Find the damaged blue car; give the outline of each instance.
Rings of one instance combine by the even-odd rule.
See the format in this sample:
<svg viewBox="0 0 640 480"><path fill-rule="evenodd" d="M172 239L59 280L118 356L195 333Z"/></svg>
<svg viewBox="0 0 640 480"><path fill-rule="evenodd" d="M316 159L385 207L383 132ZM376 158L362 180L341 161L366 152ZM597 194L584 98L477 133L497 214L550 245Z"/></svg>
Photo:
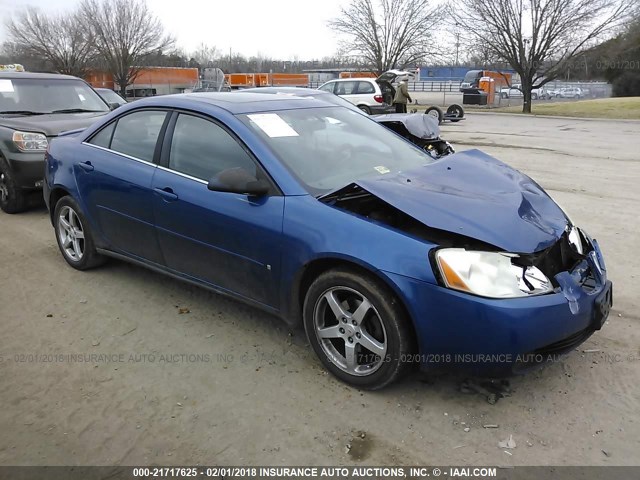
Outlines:
<svg viewBox="0 0 640 480"><path fill-rule="evenodd" d="M356 112L316 97L251 94L199 93L145 99L120 107L90 128L61 135L48 146L44 194L60 250L67 263L79 271L98 266L108 257L126 260L233 297L281 317L291 325L303 324L311 346L325 367L338 378L359 388L381 389L418 365L424 368L465 368L484 375L511 374L570 351L603 326L612 304L612 287L598 243L574 223L534 180L478 150L435 156L404 138L397 117L394 130Z"/></svg>

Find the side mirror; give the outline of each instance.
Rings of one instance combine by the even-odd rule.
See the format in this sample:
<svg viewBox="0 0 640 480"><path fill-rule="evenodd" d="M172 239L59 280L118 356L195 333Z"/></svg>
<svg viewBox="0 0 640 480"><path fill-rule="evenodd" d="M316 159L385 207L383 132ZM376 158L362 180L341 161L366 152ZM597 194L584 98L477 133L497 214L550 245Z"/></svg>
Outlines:
<svg viewBox="0 0 640 480"><path fill-rule="evenodd" d="M118 108L119 108L120 104L116 103L109 103L110 110L112 111Z"/></svg>
<svg viewBox="0 0 640 480"><path fill-rule="evenodd" d="M212 191L227 192L231 193L244 194L250 196L259 196L266 195L269 191L270 187L269 183L264 180L259 180L245 169L239 167L224 170L214 177L208 183L208 189Z"/></svg>

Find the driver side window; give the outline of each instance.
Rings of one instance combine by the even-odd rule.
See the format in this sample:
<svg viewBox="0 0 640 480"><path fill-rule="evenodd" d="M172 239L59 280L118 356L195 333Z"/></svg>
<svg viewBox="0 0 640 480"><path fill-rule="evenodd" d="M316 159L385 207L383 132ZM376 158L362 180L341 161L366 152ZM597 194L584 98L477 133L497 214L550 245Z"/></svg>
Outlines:
<svg viewBox="0 0 640 480"><path fill-rule="evenodd" d="M325 91L331 93L335 92L334 91L335 83L333 82L321 86L320 88L319 86L319 90Z"/></svg>
<svg viewBox="0 0 640 480"><path fill-rule="evenodd" d="M255 175L257 170L254 161L240 144L226 131L220 126L206 119L186 114L180 114L177 119L172 138L169 159L169 168L178 172L206 181L227 169L240 167Z"/></svg>

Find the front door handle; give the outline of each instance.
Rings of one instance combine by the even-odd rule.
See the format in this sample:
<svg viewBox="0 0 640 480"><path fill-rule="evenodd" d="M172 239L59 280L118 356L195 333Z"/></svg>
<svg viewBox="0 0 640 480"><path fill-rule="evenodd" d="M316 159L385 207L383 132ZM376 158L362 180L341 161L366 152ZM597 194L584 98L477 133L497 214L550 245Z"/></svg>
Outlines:
<svg viewBox="0 0 640 480"><path fill-rule="evenodd" d="M172 188L168 187L163 187L165 188L154 188L154 191L158 194L166 201L174 201L178 200L178 195L173 192Z"/></svg>
<svg viewBox="0 0 640 480"><path fill-rule="evenodd" d="M94 167L89 160L85 162L79 162L79 166L84 170L88 172L90 172L94 170Z"/></svg>

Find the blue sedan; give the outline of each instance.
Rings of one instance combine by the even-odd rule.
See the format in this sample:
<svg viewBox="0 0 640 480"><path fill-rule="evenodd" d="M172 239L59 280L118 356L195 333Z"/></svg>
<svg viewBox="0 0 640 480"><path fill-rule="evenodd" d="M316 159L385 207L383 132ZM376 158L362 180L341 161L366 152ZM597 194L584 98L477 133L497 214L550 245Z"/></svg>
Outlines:
<svg viewBox="0 0 640 480"><path fill-rule="evenodd" d="M262 94L199 93L144 99L119 108L86 130L66 133L52 142L48 150L44 193L60 251L68 264L80 270L96 267L108 257L126 260L244 301L281 317L291 325L303 324L312 347L329 372L353 386L371 389L385 387L415 366L467 368L486 375L500 375L529 367L568 352L603 326L612 304L612 288L598 243L571 222L564 212L535 181L486 154L472 150L436 159L362 114L317 98Z"/></svg>

